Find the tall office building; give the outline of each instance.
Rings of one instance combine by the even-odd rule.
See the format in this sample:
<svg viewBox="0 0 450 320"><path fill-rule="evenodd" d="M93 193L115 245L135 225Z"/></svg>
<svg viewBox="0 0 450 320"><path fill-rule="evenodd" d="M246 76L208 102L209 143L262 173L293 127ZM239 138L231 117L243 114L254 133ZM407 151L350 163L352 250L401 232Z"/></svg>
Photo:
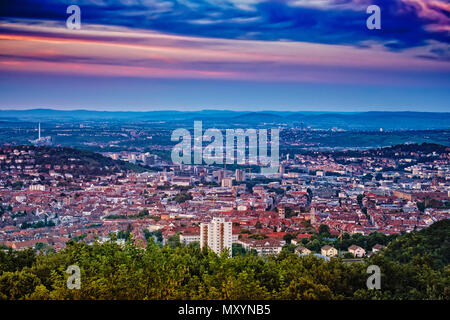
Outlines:
<svg viewBox="0 0 450 320"><path fill-rule="evenodd" d="M243 170L236 169L235 174L235 179L237 182L241 182L245 181L245 174Z"/></svg>
<svg viewBox="0 0 450 320"><path fill-rule="evenodd" d="M213 172L213 177L216 177L219 184L223 183L222 182L222 179L225 178L226 174L225 176L225 171L223 170L218 170Z"/></svg>
<svg viewBox="0 0 450 320"><path fill-rule="evenodd" d="M227 247L230 255L231 255L232 251L232 221L225 221L225 218L216 218L211 219L213 220L209 223L201 223L200 228L200 244L201 248L207 246L216 253L219 254Z"/></svg>

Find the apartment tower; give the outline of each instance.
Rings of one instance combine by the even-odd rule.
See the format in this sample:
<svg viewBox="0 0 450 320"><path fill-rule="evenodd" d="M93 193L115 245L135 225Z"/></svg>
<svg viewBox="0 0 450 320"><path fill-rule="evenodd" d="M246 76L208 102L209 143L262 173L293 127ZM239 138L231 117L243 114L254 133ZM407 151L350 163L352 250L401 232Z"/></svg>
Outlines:
<svg viewBox="0 0 450 320"><path fill-rule="evenodd" d="M227 221L223 218L213 218L210 223L201 223L200 228L200 244L201 248L207 246L216 253L219 254L226 248L228 248L230 255L232 251L232 222Z"/></svg>

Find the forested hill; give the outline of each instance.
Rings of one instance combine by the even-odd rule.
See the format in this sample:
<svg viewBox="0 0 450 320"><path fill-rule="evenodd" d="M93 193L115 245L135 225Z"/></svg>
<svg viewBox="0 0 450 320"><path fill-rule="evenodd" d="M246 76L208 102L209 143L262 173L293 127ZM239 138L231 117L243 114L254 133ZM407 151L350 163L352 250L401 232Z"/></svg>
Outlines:
<svg viewBox="0 0 450 320"><path fill-rule="evenodd" d="M36 146L25 145L25 146L0 147L0 155L6 156L8 161L4 161L0 163L3 170L7 170L9 166L13 165L22 164L28 166L38 167L40 172L47 172L51 170L62 173L69 173L74 176L85 175L103 175L116 172L132 170L141 172L144 168L126 162L113 160L100 154L84 150L76 149L65 147L58 147Z"/></svg>
<svg viewBox="0 0 450 320"><path fill-rule="evenodd" d="M0 251L0 299L446 299L450 299L450 268L448 264L448 241L450 234L450 220L437 222L428 229L401 236L389 245L385 252L379 253L363 263L346 263L335 257L328 262L314 256L301 257L285 249L279 255L262 258L249 253L232 257L221 256L192 244L185 246L173 240L163 247L150 241L145 249L137 248L130 239L123 247L112 241L90 245L80 242L69 242L66 248L57 253L37 254L31 249L24 251ZM69 290L66 285L67 277L66 269L70 265L78 265L81 271L81 290ZM368 276L366 270L369 265L378 265L381 271L381 290L368 290L366 284Z"/></svg>
<svg viewBox="0 0 450 320"><path fill-rule="evenodd" d="M383 253L384 256L390 260L397 261L401 263L409 263L415 259L422 257L427 257L430 261L431 265L436 269L442 269L449 265L450 261L450 220L446 219L435 223L429 227L418 232L412 232L401 237L395 241L393 241Z"/></svg>
<svg viewBox="0 0 450 320"><path fill-rule="evenodd" d="M355 150L335 151L333 156L340 157L361 157L366 156L379 157L404 158L410 158L412 153L418 155L425 157L440 157L438 156L447 157L450 153L450 147L443 145L431 143L424 143L420 144L412 143L407 144L403 144L395 145L388 147L378 148L374 148L363 150ZM325 154L330 153L330 152L323 151L322 153ZM312 151L304 153L312 153Z"/></svg>

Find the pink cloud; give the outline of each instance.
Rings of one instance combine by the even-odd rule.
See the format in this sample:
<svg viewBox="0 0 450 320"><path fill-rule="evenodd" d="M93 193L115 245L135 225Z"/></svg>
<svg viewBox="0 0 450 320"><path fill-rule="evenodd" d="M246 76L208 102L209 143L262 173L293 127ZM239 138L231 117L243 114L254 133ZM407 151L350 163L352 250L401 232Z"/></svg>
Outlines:
<svg viewBox="0 0 450 320"><path fill-rule="evenodd" d="M268 81L290 81L358 83L362 82L370 83L381 80L371 78L370 73L385 70L389 73L396 70L403 72L441 72L450 68L447 62L421 59L417 58L414 49L401 53L387 51L380 45L371 44L371 48L356 48L351 46L318 44L299 42L281 42L217 39L171 35L146 31L137 31L121 27L85 26L81 31L73 31L44 24L30 25L14 23L1 23L0 25L9 29L10 33L0 34L2 49L0 56L0 69L10 71L91 75L160 78L228 79ZM390 81L399 80L396 76Z"/></svg>

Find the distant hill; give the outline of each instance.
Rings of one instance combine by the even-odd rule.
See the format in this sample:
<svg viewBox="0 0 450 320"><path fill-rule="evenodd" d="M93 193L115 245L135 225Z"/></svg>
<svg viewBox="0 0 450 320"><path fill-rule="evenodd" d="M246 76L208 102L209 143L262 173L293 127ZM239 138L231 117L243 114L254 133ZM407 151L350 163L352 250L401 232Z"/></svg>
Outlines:
<svg viewBox="0 0 450 320"><path fill-rule="evenodd" d="M363 112L361 113L326 113L315 115L305 115L300 113L288 116L289 118L300 122L300 121L313 128L329 128L336 127L346 129L351 129L370 130L382 128L386 130L414 130L437 129L443 129L450 128L450 113L406 112Z"/></svg>
<svg viewBox="0 0 450 320"><path fill-rule="evenodd" d="M450 147L432 143L423 143L421 144L402 144L389 147L383 148L380 150L385 154L389 153L404 152L414 152L431 153L435 152L440 154L441 153L447 153L450 151ZM379 150L374 150L377 151L381 151Z"/></svg>
<svg viewBox="0 0 450 320"><path fill-rule="evenodd" d="M237 122L241 122L258 124L269 123L275 123L282 122L280 123L286 122L286 118L283 117L274 113L258 112L254 112L252 113L247 113L236 116L230 119L230 121Z"/></svg>
<svg viewBox="0 0 450 320"><path fill-rule="evenodd" d="M3 122L12 121L54 121L58 120L73 121L109 121L126 122L130 121L141 122L155 121L180 122L199 120L208 121L208 125L229 126L245 124L252 125L261 125L265 123L272 123L283 124L287 126L299 126L303 123L305 127L324 129L338 128L349 130L378 130L382 128L386 130L421 130L444 129L450 128L450 113L422 112L389 112L385 111L369 112L297 112L275 111L249 112L224 110L180 111L150 111L146 112L110 111L70 110L36 109L29 110L0 110L0 118Z"/></svg>

